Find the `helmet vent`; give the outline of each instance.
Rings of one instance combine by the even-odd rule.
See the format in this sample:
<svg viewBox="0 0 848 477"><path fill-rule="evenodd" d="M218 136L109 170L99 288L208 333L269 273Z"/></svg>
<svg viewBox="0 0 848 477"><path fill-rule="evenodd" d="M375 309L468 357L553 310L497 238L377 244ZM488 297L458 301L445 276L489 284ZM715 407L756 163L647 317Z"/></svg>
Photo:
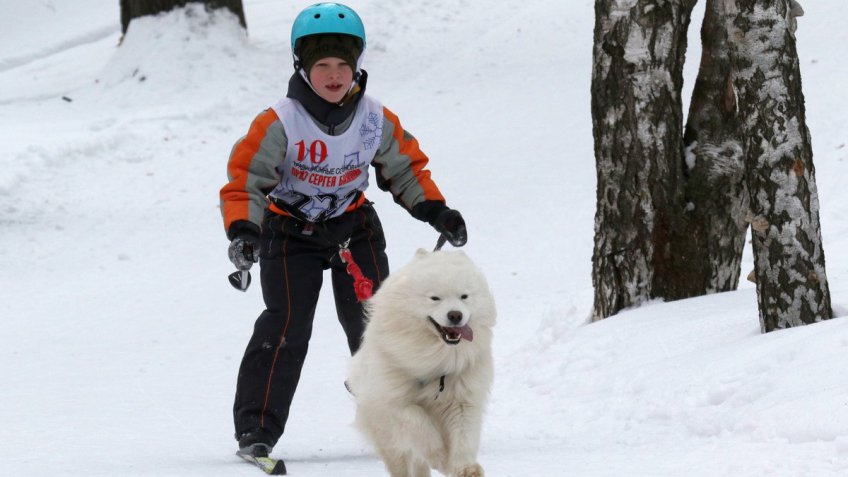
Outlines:
<svg viewBox="0 0 848 477"><path fill-rule="evenodd" d="M319 19L321 15L320 13L316 13L314 16L314 18L318 19L318 17Z"/></svg>
<svg viewBox="0 0 848 477"><path fill-rule="evenodd" d="M340 18L344 19L345 17L346 16L342 13L340 13L338 14L339 18Z"/></svg>

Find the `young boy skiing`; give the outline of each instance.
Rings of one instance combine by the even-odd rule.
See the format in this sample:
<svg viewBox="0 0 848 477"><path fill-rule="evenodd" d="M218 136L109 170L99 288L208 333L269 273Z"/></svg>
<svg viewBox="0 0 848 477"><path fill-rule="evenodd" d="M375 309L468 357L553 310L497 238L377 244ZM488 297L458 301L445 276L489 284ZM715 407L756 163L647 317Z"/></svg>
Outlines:
<svg viewBox="0 0 848 477"><path fill-rule="evenodd" d="M372 165L375 182L416 218L429 223L454 246L463 246L468 238L462 214L450 208L425 167L428 161L414 137L402 128L396 116L365 92L367 73L360 68L366 41L363 23L351 8L337 3L322 3L306 7L292 25L291 44L295 71L289 82L287 96L257 116L246 135L235 144L228 161L228 182L220 192L221 208L229 245L228 256L239 270L247 271L255 261L260 263L262 292L266 308L258 318L240 366L234 406L235 431L241 453L265 458L283 433L306 354L324 270L330 269L337 314L352 354L358 349L364 326L363 309L339 251L345 245L364 275L373 281L375 289L389 272L384 235L377 213L364 195Z"/></svg>

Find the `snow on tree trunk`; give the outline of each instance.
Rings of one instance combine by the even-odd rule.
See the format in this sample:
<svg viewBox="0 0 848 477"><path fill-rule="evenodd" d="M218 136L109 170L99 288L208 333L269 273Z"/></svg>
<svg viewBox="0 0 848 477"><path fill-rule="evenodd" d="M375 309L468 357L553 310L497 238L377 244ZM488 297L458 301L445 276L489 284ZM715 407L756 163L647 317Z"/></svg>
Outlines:
<svg viewBox="0 0 848 477"><path fill-rule="evenodd" d="M738 286L741 262L747 230L748 194L745 183L744 153L728 48L728 34L725 23L733 4L724 0L708 0L701 32L702 42L702 58L691 101L687 125L684 133L686 224L690 237L677 246L684 270L691 276L691 292L698 295L733 290Z"/></svg>
<svg viewBox="0 0 848 477"><path fill-rule="evenodd" d="M154 15L162 12L166 12L176 8L184 6L188 3L200 3L205 4L207 9L213 9L226 8L238 16L241 26L246 29L246 22L243 7L242 0L120 0L120 7L122 31L125 34L132 19L148 15Z"/></svg>
<svg viewBox="0 0 848 477"><path fill-rule="evenodd" d="M670 229L674 227L674 211L679 210L682 140L682 108L680 97L687 28L694 0L596 0L592 81L592 114L598 184L592 276L595 292L593 319L602 319L625 308L655 297L655 270L672 264Z"/></svg>
<svg viewBox="0 0 848 477"><path fill-rule="evenodd" d="M794 37L795 17L802 13L796 2L788 0L723 0L730 4L734 2L737 13L728 17L726 25L734 42L731 46L731 58L735 71L733 81L737 94L746 154L746 173L753 217L752 232L761 327L764 332L815 322L833 317L820 232L818 195L816 189L810 136L806 124L800 72Z"/></svg>

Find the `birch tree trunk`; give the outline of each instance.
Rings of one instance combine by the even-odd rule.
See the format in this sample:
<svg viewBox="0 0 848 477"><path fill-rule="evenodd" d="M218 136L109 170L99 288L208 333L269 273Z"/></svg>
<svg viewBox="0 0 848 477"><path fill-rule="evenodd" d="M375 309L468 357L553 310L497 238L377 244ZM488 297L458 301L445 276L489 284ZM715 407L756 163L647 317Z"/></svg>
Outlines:
<svg viewBox="0 0 848 477"><path fill-rule="evenodd" d="M741 262L748 225L747 218L749 203L745 179L745 157L740 129L740 122L729 54L728 33L725 22L735 11L735 4L722 0L707 0L704 21L701 31L702 57L691 100L687 126L684 135L686 226L690 234L687 246L677 245L688 253L680 254L686 270L694 276L690 279L691 292L696 295L735 290L738 286Z"/></svg>
<svg viewBox="0 0 848 477"><path fill-rule="evenodd" d="M761 326L764 332L818 321L832 317L819 224L819 207L794 36L795 18L803 12L794 0L708 0L702 34L704 48L685 133L681 135L681 76L689 17L695 0L596 0L592 87L592 113L598 183L593 260L594 320L600 319L652 298L677 299L737 288L747 223L751 221Z"/></svg>
<svg viewBox="0 0 848 477"><path fill-rule="evenodd" d="M120 0L122 32L125 34L132 19L148 15L154 15L162 12L166 12L178 7L184 6L188 3L192 2L205 4L208 9L226 8L238 16L241 25L246 29L246 22L243 7L242 0Z"/></svg>
<svg viewBox="0 0 848 477"><path fill-rule="evenodd" d="M731 58L735 72L733 82L738 94L739 113L742 118L743 148L746 152L746 174L753 217L752 235L761 327L764 332L815 322L833 317L819 223L819 205L812 156L811 141L806 122L800 72L794 36L795 17L803 13L798 4L790 0L724 0L737 3L738 12L728 18L727 26L734 41L731 47Z"/></svg>
<svg viewBox="0 0 848 477"><path fill-rule="evenodd" d="M670 244L675 241L671 231L679 228L677 213L683 207L680 190L682 139L682 105L680 98L687 29L694 0L596 0L592 81L592 113L598 186L592 275L595 292L593 319L598 320L616 313L622 309L664 294L668 282L654 280L668 275L662 271L675 265Z"/></svg>

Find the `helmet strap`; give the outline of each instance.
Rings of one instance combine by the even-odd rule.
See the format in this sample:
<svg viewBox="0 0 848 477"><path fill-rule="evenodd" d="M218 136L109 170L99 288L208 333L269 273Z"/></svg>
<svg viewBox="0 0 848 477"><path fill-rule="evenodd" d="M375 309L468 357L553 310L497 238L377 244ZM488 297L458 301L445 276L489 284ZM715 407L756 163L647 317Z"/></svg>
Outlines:
<svg viewBox="0 0 848 477"><path fill-rule="evenodd" d="M292 57L293 55L293 67L295 71L302 69L302 64L297 53L293 52Z"/></svg>

